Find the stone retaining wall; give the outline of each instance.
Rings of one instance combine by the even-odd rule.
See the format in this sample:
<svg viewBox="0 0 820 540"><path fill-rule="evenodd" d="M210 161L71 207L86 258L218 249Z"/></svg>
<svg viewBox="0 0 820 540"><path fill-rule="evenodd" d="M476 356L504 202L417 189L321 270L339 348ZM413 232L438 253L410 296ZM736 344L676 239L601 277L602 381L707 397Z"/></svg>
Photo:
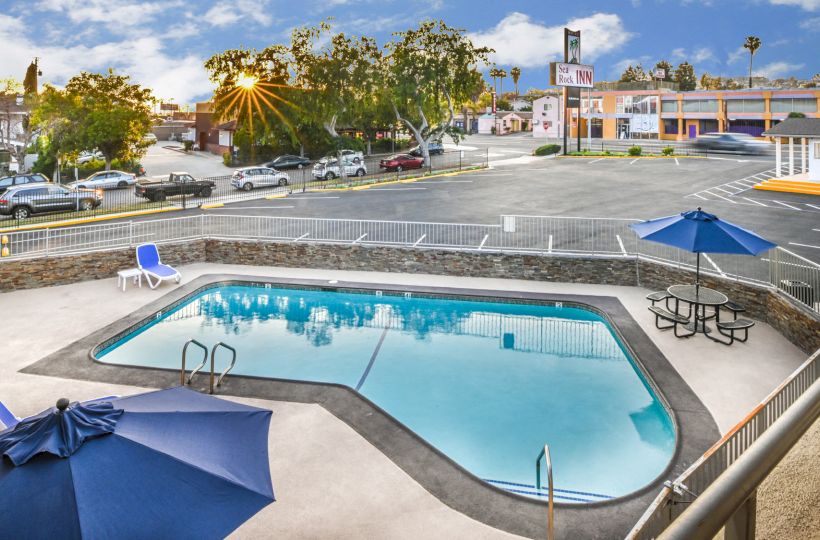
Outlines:
<svg viewBox="0 0 820 540"><path fill-rule="evenodd" d="M693 280L693 272L655 263L625 258L576 257L486 253L387 247L229 240L210 239L160 246L163 262L174 265L202 262L233 264L428 274L630 286L661 290L673 283L687 283ZM118 270L134 266L134 250L128 248L101 252L25 260L0 262L0 292L57 285L115 276ZM723 291L734 301L746 307L746 316L769 324L800 349L810 355L820 347L820 317L801 304L775 291L731 280L702 275L702 285Z"/></svg>
<svg viewBox="0 0 820 540"><path fill-rule="evenodd" d="M83 281L116 277L117 271L136 267L134 247L115 250L81 254L12 261L0 261L0 292L68 284ZM205 261L205 240L194 240L177 244L163 244L160 248L162 262L171 265L181 265Z"/></svg>

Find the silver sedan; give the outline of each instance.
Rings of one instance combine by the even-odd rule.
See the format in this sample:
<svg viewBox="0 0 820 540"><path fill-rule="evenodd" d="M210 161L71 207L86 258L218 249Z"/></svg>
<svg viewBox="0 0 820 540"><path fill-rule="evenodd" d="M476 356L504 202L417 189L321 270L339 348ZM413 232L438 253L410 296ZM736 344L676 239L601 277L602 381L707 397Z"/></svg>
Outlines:
<svg viewBox="0 0 820 540"><path fill-rule="evenodd" d="M124 188L132 186L136 183L136 174L113 170L111 171L101 171L93 174L85 179L69 183L68 185L80 189L111 189Z"/></svg>
<svg viewBox="0 0 820 540"><path fill-rule="evenodd" d="M290 180L288 174L268 167L245 167L236 170L232 176L231 185L238 189L249 191L258 187L285 186L289 184Z"/></svg>

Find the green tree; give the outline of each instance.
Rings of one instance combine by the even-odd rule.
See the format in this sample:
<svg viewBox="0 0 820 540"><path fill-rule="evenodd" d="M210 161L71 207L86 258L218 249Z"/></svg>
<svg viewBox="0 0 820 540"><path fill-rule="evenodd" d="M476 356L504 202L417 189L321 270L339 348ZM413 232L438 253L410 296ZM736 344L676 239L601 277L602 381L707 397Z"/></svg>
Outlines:
<svg viewBox="0 0 820 540"><path fill-rule="evenodd" d="M418 143L427 166L430 162L428 144L448 133L456 140L459 134L453 127L454 103L461 104L479 91L483 85L482 77L476 65L486 64L488 55L492 50L485 47L476 47L461 29L451 27L442 21L427 21L421 22L418 28L394 34L395 39L386 45L387 55L383 64L385 81L383 98L389 102L397 120L411 132Z"/></svg>
<svg viewBox="0 0 820 540"><path fill-rule="evenodd" d="M508 76L507 71L503 69L499 69L498 71L499 83L499 91L498 93L500 97L503 93L503 79L507 77Z"/></svg>
<svg viewBox="0 0 820 540"><path fill-rule="evenodd" d="M761 45L762 44L760 38L753 36L748 36L745 41L743 47L748 50L750 54L749 71L749 88L752 88L753 84L752 79L752 69L753 59L754 55Z"/></svg>
<svg viewBox="0 0 820 540"><path fill-rule="evenodd" d="M142 138L150 131L153 119L151 110L154 100L151 90L130 82L130 77L116 74L110 69L106 75L83 72L69 79L63 91L50 87L47 94L48 100L36 114L37 121L53 135L59 134L59 148L63 153L75 154L83 150L99 150L105 158L106 170L110 169L111 161L116 158L123 161L136 159L144 155L146 145Z"/></svg>
<svg viewBox="0 0 820 540"><path fill-rule="evenodd" d="M23 83L24 90L26 95L35 95L39 93L38 88L38 76L40 75L37 57L29 66L28 65Z"/></svg>
<svg viewBox="0 0 820 540"><path fill-rule="evenodd" d="M622 74L620 78L620 82L638 82L647 80L647 75L644 70L640 63L635 66L629 65Z"/></svg>
<svg viewBox="0 0 820 540"><path fill-rule="evenodd" d="M675 72L674 79L679 85L681 91L691 91L696 89L697 81L693 66L685 61L679 64Z"/></svg>
<svg viewBox="0 0 820 540"><path fill-rule="evenodd" d="M664 69L665 76L659 80L670 82L673 80L673 67L667 60L661 60L655 64L653 70Z"/></svg>
<svg viewBox="0 0 820 540"><path fill-rule="evenodd" d="M259 51L252 49L231 49L214 55L204 62L211 81L217 84L213 99L215 117L220 120L236 119L239 136L233 139L242 156L247 156L254 162L256 146L262 141L275 140L278 147L283 141L296 142L295 130L288 114L290 108L295 107L291 100L293 92L289 92L289 51L284 45L274 45Z"/></svg>
<svg viewBox="0 0 820 540"><path fill-rule="evenodd" d="M494 92L498 93L498 80L501 76L502 70L496 67L490 68L489 74L493 81L493 88Z"/></svg>
<svg viewBox="0 0 820 540"><path fill-rule="evenodd" d="M518 83L521 75L521 69L518 67L511 67L510 74L512 79L515 87L515 95L517 99L519 95L518 87Z"/></svg>

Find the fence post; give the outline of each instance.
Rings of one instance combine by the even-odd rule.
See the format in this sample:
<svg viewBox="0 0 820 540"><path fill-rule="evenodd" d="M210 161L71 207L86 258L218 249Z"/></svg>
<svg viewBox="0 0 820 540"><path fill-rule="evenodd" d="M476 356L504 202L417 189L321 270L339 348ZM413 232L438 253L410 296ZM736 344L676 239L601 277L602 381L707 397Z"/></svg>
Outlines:
<svg viewBox="0 0 820 540"><path fill-rule="evenodd" d="M50 246L49 247L50 241L50 228L46 228L45 231L45 247L46 257L48 257L49 256L49 252Z"/></svg>
<svg viewBox="0 0 820 540"><path fill-rule="evenodd" d="M129 247L134 247L133 232L133 228L134 224L133 221L129 221L129 227L128 236L129 234L128 243Z"/></svg>

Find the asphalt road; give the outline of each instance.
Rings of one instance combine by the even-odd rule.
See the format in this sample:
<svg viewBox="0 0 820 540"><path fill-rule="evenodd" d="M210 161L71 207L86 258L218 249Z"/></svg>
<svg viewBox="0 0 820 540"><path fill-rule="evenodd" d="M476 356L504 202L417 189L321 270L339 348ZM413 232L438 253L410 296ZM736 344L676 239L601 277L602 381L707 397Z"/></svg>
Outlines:
<svg viewBox="0 0 820 540"><path fill-rule="evenodd" d="M770 157L726 156L714 158L649 159L535 158L528 155L543 142L530 136L515 135L506 137L472 136L460 145L468 155L489 156L491 169L406 184L391 184L360 191L322 191L301 193L297 185L286 199L267 200L262 197L274 192L266 190L252 198L205 211L220 215L284 216L489 224L499 224L501 214L646 219L673 214L698 207L753 230L792 251L820 263L820 202L813 196L765 192L750 189L753 184L773 174L774 162ZM174 217L199 213L199 208L173 213ZM156 215L136 219L154 219Z"/></svg>

